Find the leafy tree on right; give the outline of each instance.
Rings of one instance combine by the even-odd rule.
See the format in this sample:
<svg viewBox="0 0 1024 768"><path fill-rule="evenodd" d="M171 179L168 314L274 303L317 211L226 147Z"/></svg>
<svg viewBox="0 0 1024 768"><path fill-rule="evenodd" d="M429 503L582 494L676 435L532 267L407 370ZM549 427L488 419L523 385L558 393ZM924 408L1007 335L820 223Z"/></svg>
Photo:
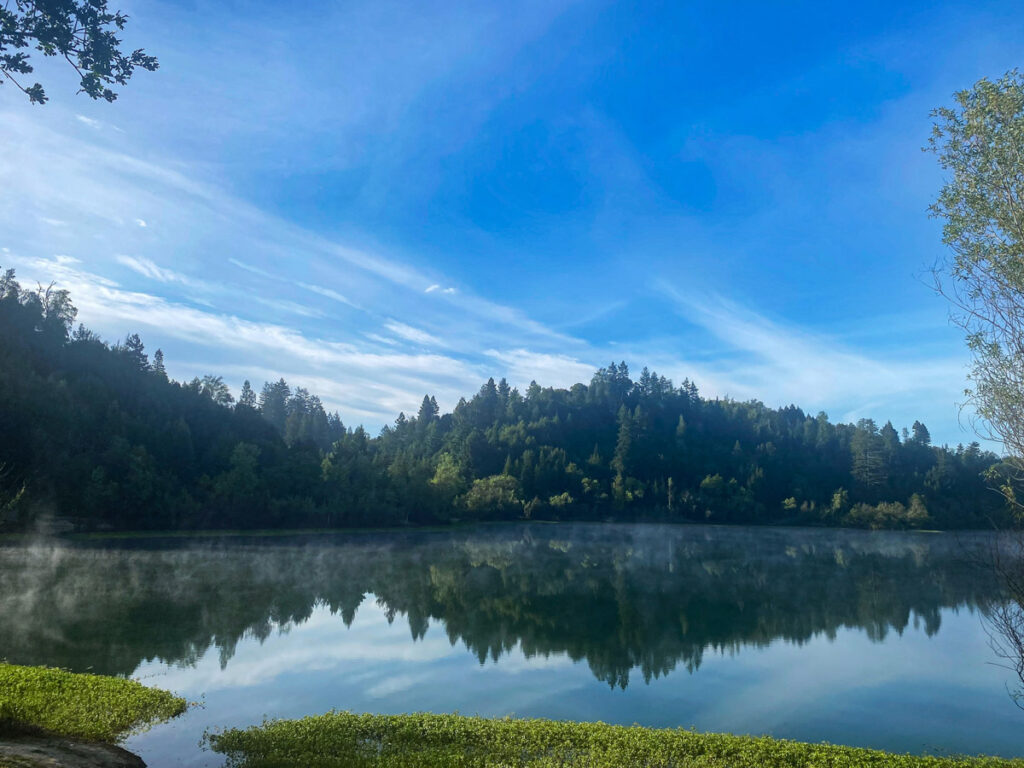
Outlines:
<svg viewBox="0 0 1024 768"><path fill-rule="evenodd" d="M994 485L1006 498L1018 521L1016 546L996 551L995 562L1012 599L992 614L995 647L1014 667L1024 683L1024 534L1019 533L1024 509L1018 495L1024 475L1024 75L1014 69L995 81L982 79L969 89L954 94L955 106L939 108L932 113L936 121L927 150L934 152L949 176L930 212L944 220L943 240L953 254L936 274L937 288L954 306L953 320L964 329L972 356L971 387L966 393L977 414L975 425L980 434L1003 445L1007 458L989 475ZM1023 691L1018 693L1017 702L1024 707Z"/></svg>

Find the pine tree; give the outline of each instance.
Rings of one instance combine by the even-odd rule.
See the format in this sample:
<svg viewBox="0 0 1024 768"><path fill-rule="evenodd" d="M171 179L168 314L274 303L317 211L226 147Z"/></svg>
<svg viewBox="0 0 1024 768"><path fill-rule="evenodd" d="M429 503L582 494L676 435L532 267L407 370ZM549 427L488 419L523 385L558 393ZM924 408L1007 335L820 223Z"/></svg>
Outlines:
<svg viewBox="0 0 1024 768"><path fill-rule="evenodd" d="M438 418L438 407L436 401L433 397L425 395L422 401L416 418L417 424L417 429L420 433L424 432L430 424Z"/></svg>
<svg viewBox="0 0 1024 768"><path fill-rule="evenodd" d="M152 370L159 378L166 381L168 378L165 367L163 353L161 349L157 349L154 355Z"/></svg>
<svg viewBox="0 0 1024 768"><path fill-rule="evenodd" d="M882 438L879 434L874 421L869 419L863 419L858 422L857 428L850 444L852 460L851 472L854 478L866 488L875 489L882 485L885 479L884 444Z"/></svg>
<svg viewBox="0 0 1024 768"><path fill-rule="evenodd" d="M611 466L619 475L628 474L631 467L631 463L634 432L634 418L624 404L620 409L618 417L619 426L615 452Z"/></svg>
<svg viewBox="0 0 1024 768"><path fill-rule="evenodd" d="M149 369L148 358L144 351L144 346L142 341L138 334L130 334L120 348L122 353L134 366L138 370L142 371Z"/></svg>
<svg viewBox="0 0 1024 768"><path fill-rule="evenodd" d="M259 409L262 416L274 426L280 433L284 433L288 411L288 402L291 393L290 388L282 377L277 383L265 383L259 399Z"/></svg>
<svg viewBox="0 0 1024 768"><path fill-rule="evenodd" d="M256 410L257 402L256 396L250 384L249 380L245 380L242 387L237 407L245 409L249 409Z"/></svg>

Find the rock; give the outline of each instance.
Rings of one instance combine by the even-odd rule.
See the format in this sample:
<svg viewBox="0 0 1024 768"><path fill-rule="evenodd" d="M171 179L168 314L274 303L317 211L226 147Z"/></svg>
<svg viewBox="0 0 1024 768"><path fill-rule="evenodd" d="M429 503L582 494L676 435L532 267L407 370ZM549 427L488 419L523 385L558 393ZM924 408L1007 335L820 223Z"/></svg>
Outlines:
<svg viewBox="0 0 1024 768"><path fill-rule="evenodd" d="M141 758L119 747L103 743L78 741L54 736L0 736L0 768L145 768L145 763Z"/></svg>

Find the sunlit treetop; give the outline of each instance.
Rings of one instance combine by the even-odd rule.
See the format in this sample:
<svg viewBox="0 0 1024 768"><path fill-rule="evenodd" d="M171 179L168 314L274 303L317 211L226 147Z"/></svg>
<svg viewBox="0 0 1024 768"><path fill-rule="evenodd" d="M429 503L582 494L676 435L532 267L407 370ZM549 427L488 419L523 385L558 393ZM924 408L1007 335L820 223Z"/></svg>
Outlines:
<svg viewBox="0 0 1024 768"><path fill-rule="evenodd" d="M115 100L118 94L109 86L125 85L137 67L151 71L158 69L157 59L140 49L124 54L117 33L123 30L128 18L124 13L108 11L106 0L9 0L0 7L0 83L8 81L26 94L32 103L43 104L48 98L41 84L37 82L30 85L22 77L35 71L30 61L30 50L40 51L44 56L63 57L80 76L80 90L94 99Z"/></svg>

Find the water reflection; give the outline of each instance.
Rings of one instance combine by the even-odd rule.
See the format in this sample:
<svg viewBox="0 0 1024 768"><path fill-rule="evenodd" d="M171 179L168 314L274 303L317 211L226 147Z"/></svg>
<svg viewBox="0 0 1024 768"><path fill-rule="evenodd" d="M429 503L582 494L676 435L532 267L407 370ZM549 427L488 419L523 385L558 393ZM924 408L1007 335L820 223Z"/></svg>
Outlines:
<svg viewBox="0 0 1024 768"><path fill-rule="evenodd" d="M820 633L832 638L841 628L857 628L875 642L915 624L931 635L939 631L943 609L963 607L986 609L998 592L991 574L974 562L992 543L989 537L837 531L691 527L578 525L501 527L445 533L358 535L325 538L115 541L0 546L0 655L15 663L43 664L129 676L146 660L189 666L215 647L222 667L229 665L238 643L247 637L262 640L324 611L348 627L362 601L374 598L389 621L406 621L413 641L421 639L432 621L443 628L452 644L463 643L483 664L518 648L526 657L560 655L588 664L595 678L623 689L639 675L648 682L682 667L695 672L708 651L739 651L746 646L763 647L780 638L801 645Z"/></svg>

